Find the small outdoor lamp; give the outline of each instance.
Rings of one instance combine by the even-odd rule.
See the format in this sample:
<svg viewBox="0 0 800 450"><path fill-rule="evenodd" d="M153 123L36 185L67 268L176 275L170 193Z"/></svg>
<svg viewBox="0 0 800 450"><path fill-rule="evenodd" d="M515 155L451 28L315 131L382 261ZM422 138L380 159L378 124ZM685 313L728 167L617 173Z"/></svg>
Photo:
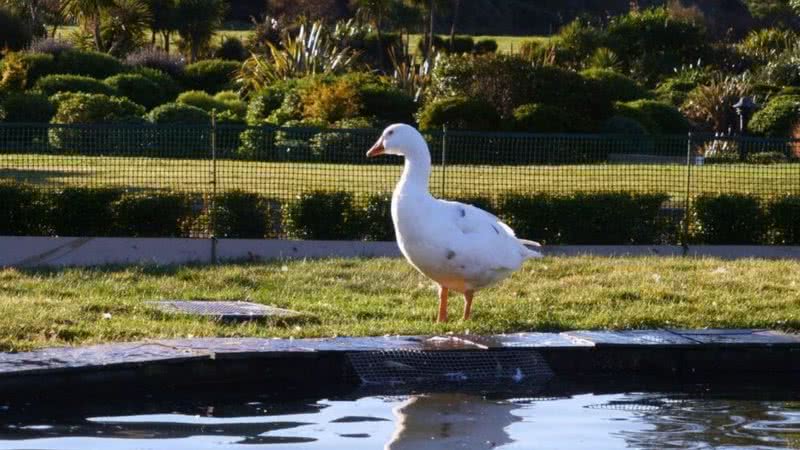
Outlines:
<svg viewBox="0 0 800 450"><path fill-rule="evenodd" d="M739 118L739 129L740 133L744 134L746 120L750 115L758 106L750 95L739 98L738 102L733 105Z"/></svg>

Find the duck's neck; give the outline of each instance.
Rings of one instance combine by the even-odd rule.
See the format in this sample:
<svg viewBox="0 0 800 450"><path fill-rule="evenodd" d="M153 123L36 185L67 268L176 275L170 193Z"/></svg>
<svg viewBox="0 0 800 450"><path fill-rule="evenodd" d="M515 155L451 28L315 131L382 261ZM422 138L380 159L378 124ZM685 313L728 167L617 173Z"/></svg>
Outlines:
<svg viewBox="0 0 800 450"><path fill-rule="evenodd" d="M430 196L429 189L429 181L431 170L431 161L427 146L426 146L423 152L419 152L405 157L405 163L403 172L400 180L396 188L396 192L404 194L421 194Z"/></svg>

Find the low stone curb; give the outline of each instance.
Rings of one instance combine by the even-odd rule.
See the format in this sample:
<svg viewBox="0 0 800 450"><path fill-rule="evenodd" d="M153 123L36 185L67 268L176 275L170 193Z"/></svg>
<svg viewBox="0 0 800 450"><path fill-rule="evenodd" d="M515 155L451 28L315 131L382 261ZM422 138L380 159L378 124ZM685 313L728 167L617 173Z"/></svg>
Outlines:
<svg viewBox="0 0 800 450"><path fill-rule="evenodd" d="M800 373L800 335L764 330L682 330L661 329L622 331L575 331L559 333L521 333L487 336L403 336L315 339L209 338L152 341L67 348L53 348L21 353L0 353L0 396L68 392L79 389L134 392L138 389L159 388L185 388L201 385L235 383L269 383L285 388L325 384L337 385L358 383L346 356L353 352L415 351L420 352L497 352L510 350L536 352L546 360L556 377L572 377L635 375L661 377L776 376L781 375L795 377Z"/></svg>

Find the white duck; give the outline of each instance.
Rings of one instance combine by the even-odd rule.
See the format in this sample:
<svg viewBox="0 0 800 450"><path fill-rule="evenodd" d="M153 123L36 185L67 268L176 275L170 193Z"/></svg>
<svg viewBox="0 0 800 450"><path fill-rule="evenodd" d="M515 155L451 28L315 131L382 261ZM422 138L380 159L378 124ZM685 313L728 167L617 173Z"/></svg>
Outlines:
<svg viewBox="0 0 800 450"><path fill-rule="evenodd" d="M428 147L422 135L413 127L403 124L395 124L386 128L378 140L367 153L368 158L384 154L405 156L405 168L392 196L391 212L399 248L413 267L436 282L439 287L439 305L438 322L447 321L447 304L449 289L465 294L464 320L469 319L474 292L502 280L521 267L525 260L542 256L539 252L529 249L526 245L538 247L538 243L516 238L512 229L493 215L474 206L457 202L436 199L429 193L429 178L431 170L431 160Z"/></svg>

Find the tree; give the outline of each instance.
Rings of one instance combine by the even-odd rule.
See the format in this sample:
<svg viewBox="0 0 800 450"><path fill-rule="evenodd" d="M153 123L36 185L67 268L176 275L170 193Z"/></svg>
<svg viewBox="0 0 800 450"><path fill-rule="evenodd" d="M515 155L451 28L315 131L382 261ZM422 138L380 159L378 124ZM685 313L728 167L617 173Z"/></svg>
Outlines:
<svg viewBox="0 0 800 450"><path fill-rule="evenodd" d="M114 0L64 0L61 5L63 14L79 21L85 27L91 30L97 50L101 50L106 47L103 44L101 28L101 14L105 9L114 5Z"/></svg>
<svg viewBox="0 0 800 450"><path fill-rule="evenodd" d="M380 67L383 63L383 40L381 32L382 23L383 19L391 6L394 0L351 0L351 4L359 9L359 13L366 17L372 24L375 28L377 36L377 52Z"/></svg>
<svg viewBox="0 0 800 450"><path fill-rule="evenodd" d="M797 12L799 8L794 8L795 4L799 6L796 0L744 0L753 17L761 20L765 23L787 26L796 26L798 21Z"/></svg>
<svg viewBox="0 0 800 450"><path fill-rule="evenodd" d="M169 54L170 46L170 38L171 32L175 31L176 27L176 0L145 0L151 13L151 17L149 25L151 32L151 45L155 47L156 41L156 35L160 33L163 39L164 45L164 50Z"/></svg>
<svg viewBox="0 0 800 450"><path fill-rule="evenodd" d="M195 62L198 57L200 50L208 45L216 30L222 23L226 9L226 5L223 0L177 0L176 7L176 14L179 19L176 24L176 29L182 40L188 48L190 62Z"/></svg>
<svg viewBox="0 0 800 450"><path fill-rule="evenodd" d="M144 35L152 20L152 15L146 3L142 0L115 0L113 5L103 10L101 17L101 27L103 39L106 48L100 49L116 56L121 56L143 45Z"/></svg>

